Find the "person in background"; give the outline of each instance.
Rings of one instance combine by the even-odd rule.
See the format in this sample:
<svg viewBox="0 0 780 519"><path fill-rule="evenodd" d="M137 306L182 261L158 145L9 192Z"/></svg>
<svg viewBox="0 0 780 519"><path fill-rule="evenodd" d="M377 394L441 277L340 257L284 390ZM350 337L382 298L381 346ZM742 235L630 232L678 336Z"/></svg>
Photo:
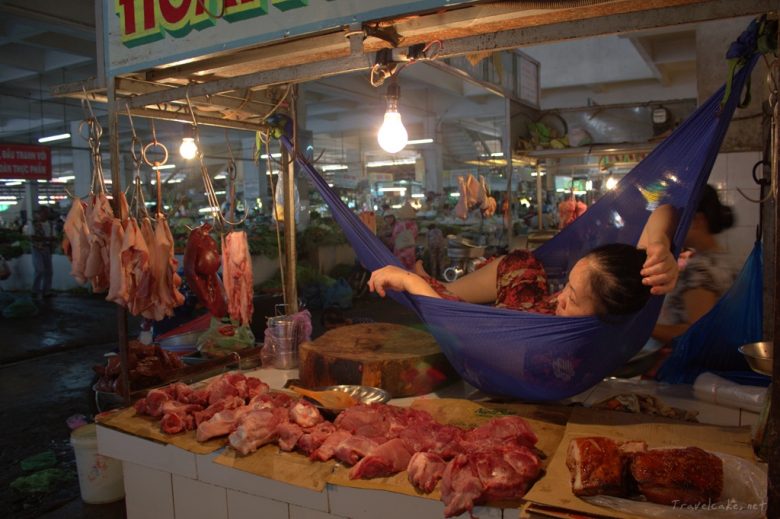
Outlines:
<svg viewBox="0 0 780 519"><path fill-rule="evenodd" d="M397 211L397 220L392 230L393 248L393 252L405 268L410 269L414 267L416 260L416 241L418 234L418 228L415 221L416 213L408 201Z"/></svg>
<svg viewBox="0 0 780 519"><path fill-rule="evenodd" d="M695 322L711 310L718 300L732 285L738 273L738 269L718 242L716 235L734 225L734 216L731 208L722 204L715 189L710 185L704 185L701 198L684 243L684 248L691 252L680 254L686 259L675 288L665 299L659 319L652 333L652 338L664 344L681 335Z"/></svg>
<svg viewBox="0 0 780 519"><path fill-rule="evenodd" d="M651 294L669 294L677 281L678 264L671 251L671 238L676 225L677 216L673 207L663 204L650 215L636 246L619 243L608 244L594 249L578 261L569 272L567 285L557 294L549 295L546 274L542 265L530 251L518 249L506 255L488 262L481 268L450 283L444 284L428 277L418 264L414 273L394 266L386 266L373 272L368 282L370 290L384 297L387 290L406 291L410 294L482 304L492 303L496 306L524 311L574 317L595 315L602 319L634 313L644 307Z"/></svg>
<svg viewBox="0 0 780 519"><path fill-rule="evenodd" d="M49 210L47 206L41 206L34 212L33 220L25 225L24 232L30 237L32 245L32 258L34 270L34 277L32 289L33 296L37 299L52 296L51 289L53 270L52 263L52 254L56 238L54 227L49 215Z"/></svg>
<svg viewBox="0 0 780 519"><path fill-rule="evenodd" d="M427 242L430 265L430 274L435 279L439 279L444 269L447 255L447 247L445 238L441 229L434 223L429 225L427 235Z"/></svg>

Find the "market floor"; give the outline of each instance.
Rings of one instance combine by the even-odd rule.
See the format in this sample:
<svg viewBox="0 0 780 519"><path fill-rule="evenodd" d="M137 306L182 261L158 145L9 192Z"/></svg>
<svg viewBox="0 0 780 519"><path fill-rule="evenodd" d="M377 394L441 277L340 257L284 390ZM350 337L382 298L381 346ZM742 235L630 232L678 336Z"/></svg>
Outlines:
<svg viewBox="0 0 780 519"><path fill-rule="evenodd" d="M116 307L95 296L56 295L38 303L39 314L34 317L11 319L0 317L0 420L4 426L0 438L0 517L19 519L35 518L58 519L105 519L124 518L124 501L106 505L87 505L81 501L73 449L69 445L70 429L66 422L70 416L81 415L91 419L96 410L91 386L94 379L93 366L103 364L103 355L116 349ZM401 324L412 324L420 322L413 313L392 301L369 296L356 302L352 309L343 311L346 318L366 318ZM32 485L36 491L21 492L12 488L11 483L44 470L24 470L21 462L41 453L53 454L55 461L48 475L57 477ZM312 311L314 336L321 334L320 312ZM137 328L132 321L128 329L133 333Z"/></svg>

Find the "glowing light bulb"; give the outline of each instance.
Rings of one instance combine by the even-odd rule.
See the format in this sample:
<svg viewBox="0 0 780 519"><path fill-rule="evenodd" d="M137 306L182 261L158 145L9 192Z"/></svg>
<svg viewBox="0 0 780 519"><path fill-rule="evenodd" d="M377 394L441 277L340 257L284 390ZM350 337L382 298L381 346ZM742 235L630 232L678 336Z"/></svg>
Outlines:
<svg viewBox="0 0 780 519"><path fill-rule="evenodd" d="M408 134L402 122L400 113L396 111L387 111L384 116L384 121L378 132L378 142L381 148L389 153L396 153L402 150L406 145L408 141Z"/></svg>
<svg viewBox="0 0 780 519"><path fill-rule="evenodd" d="M406 145L408 141L408 134L401 120L401 116L398 110L398 102L400 95L400 87L396 81L392 80L388 87L386 95L387 108L384 118L384 122L380 128L377 136L380 147L388 153L396 153L402 150Z"/></svg>
<svg viewBox="0 0 780 519"><path fill-rule="evenodd" d="M181 144L179 149L180 153L183 158L188 160L192 159L196 156L198 149L193 137L184 137Z"/></svg>
<svg viewBox="0 0 780 519"><path fill-rule="evenodd" d="M617 185L618 181L617 179L611 176L607 178L606 183L606 189L611 190L615 189L616 185Z"/></svg>

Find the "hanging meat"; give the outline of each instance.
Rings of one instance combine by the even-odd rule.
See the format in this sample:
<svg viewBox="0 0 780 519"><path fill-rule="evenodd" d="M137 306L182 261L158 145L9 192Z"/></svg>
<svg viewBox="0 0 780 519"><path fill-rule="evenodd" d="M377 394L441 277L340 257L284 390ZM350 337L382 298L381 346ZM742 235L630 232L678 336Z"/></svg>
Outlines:
<svg viewBox="0 0 780 519"><path fill-rule="evenodd" d="M125 236L125 227L127 224L127 220L121 220L123 216L127 215L128 208L126 199L124 193L120 192L118 196L119 204L119 212L120 218L112 218L112 224L109 245L109 288L106 300L114 302L125 307L128 297L128 289L121 261L121 254L122 246Z"/></svg>
<svg viewBox="0 0 780 519"><path fill-rule="evenodd" d="M62 243L62 247L64 252L67 256L71 263L71 276L81 284L86 283L87 277L85 274L86 263L90 248L89 237L89 229L87 223L85 210L87 205L78 198L74 198L72 206L66 218L63 229L65 236Z"/></svg>
<svg viewBox="0 0 780 519"><path fill-rule="evenodd" d="M107 291L110 283L110 267L109 254L111 233L114 215L109 201L104 193L97 193L90 196L86 209L86 220L89 231L88 238L90 247L85 266L84 274L91 283L93 292L98 293Z"/></svg>
<svg viewBox="0 0 780 519"><path fill-rule="evenodd" d="M151 254L153 260L151 264L152 290L152 305L141 315L158 321L167 316L173 316L173 309L184 303L184 297L179 290L181 279L177 273L178 262L174 256L173 238L168 225L166 216L158 213L154 236L149 248L154 250Z"/></svg>
<svg viewBox="0 0 780 519"><path fill-rule="evenodd" d="M217 274L220 266L220 257L215 240L210 235L211 225L204 224L191 231L184 254L184 274L189 285L196 294L199 300L209 311L214 316L220 318L226 315L227 309L225 290Z"/></svg>
<svg viewBox="0 0 780 519"><path fill-rule="evenodd" d="M239 325L250 324L253 311L253 277L251 256L250 256L247 237L245 231L232 231L224 237L222 244L223 281L228 303L228 311L232 320L238 321Z"/></svg>

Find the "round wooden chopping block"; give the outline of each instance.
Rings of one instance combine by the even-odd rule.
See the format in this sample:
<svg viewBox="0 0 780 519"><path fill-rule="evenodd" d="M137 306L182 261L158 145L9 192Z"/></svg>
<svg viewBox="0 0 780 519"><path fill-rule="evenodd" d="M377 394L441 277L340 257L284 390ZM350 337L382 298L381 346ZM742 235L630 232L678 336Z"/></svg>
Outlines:
<svg viewBox="0 0 780 519"><path fill-rule="evenodd" d="M316 387L345 384L379 387L387 391L394 397L416 396L432 392L440 386L457 378L454 371L431 334L410 327L387 323L371 323L344 326L329 331L313 341L302 343L300 349L299 379L308 387Z"/></svg>

